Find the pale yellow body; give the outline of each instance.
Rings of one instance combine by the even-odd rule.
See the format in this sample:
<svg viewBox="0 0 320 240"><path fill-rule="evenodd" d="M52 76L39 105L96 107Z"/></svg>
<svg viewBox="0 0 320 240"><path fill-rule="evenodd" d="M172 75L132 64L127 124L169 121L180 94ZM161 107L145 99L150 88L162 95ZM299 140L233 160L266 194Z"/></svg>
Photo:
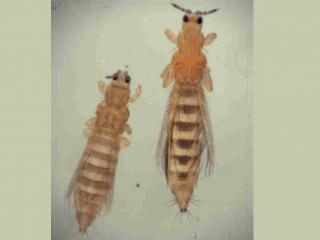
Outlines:
<svg viewBox="0 0 320 240"><path fill-rule="evenodd" d="M83 133L88 139L87 146L80 161L79 165L70 184L69 190L67 194L69 197L72 193L76 210L76 214L80 232L86 232L88 227L103 208L110 208L112 201L112 195L119 150L129 145L129 140L122 136L123 133L131 134L132 130L127 123L129 116L129 111L127 107L128 102L134 102L140 95L142 88L138 87L135 95L130 97L129 83L124 81L128 77L126 72L117 71L116 79L110 85L106 85L101 80L98 84L99 89L105 98L97 107L96 116L90 119L86 122L86 128Z"/></svg>

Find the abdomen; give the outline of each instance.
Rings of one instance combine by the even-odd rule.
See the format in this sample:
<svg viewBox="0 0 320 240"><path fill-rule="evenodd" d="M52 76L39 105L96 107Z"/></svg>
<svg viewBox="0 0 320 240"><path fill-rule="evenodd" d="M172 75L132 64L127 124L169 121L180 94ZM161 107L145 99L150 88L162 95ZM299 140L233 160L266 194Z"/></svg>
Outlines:
<svg viewBox="0 0 320 240"><path fill-rule="evenodd" d="M177 104L172 127L171 138L169 144L169 153L167 175L169 184L182 212L186 210L192 194L193 190L198 178L199 159L200 147L199 136L201 128L200 123L201 117L199 105L199 101L197 95L197 91L195 87L187 87L178 89L179 99Z"/></svg>
<svg viewBox="0 0 320 240"><path fill-rule="evenodd" d="M119 137L106 129L104 129L96 132L90 139L83 156L83 165L80 170L75 191L74 199L80 231L86 232L87 228L101 210L102 208L111 204L112 198L112 190L117 162L119 149Z"/></svg>

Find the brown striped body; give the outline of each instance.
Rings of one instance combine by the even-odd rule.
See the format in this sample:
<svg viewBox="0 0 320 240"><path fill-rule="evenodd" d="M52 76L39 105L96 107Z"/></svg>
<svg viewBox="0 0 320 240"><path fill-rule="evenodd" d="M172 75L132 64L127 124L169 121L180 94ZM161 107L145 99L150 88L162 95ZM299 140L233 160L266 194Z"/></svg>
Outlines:
<svg viewBox="0 0 320 240"><path fill-rule="evenodd" d="M104 206L111 204L112 199L107 199L112 197L112 191L118 158L119 146L119 136L110 129L100 129L104 131L97 131L91 138L85 150L83 158L84 163L80 171L77 185L75 190L74 201L80 231L86 232L87 228Z"/></svg>
<svg viewBox="0 0 320 240"><path fill-rule="evenodd" d="M120 145L120 136L124 131L125 125L129 116L128 108L121 102L125 103L128 101L130 92L127 88L120 88L116 86L112 86L108 90L107 94L108 98L98 105L96 113L97 117L94 134L88 139L88 143L82 158L83 165L79 173L78 182L75 190L74 201L80 231L86 232L87 228L103 207L111 205L112 199L112 192Z"/></svg>
<svg viewBox="0 0 320 240"><path fill-rule="evenodd" d="M162 165L165 172L168 184L179 206L181 212L186 212L194 189L197 183L202 163L203 156L206 156L206 168L210 173L213 166L214 160L213 138L209 116L203 89L213 91L213 85L205 54L202 52L203 47L209 45L216 37L215 33L210 34L205 37L201 32L202 28L203 19L201 15L211 13L217 11L216 9L208 12L195 11L187 10L173 3L174 7L182 10L185 14L182 19L182 28L178 36L168 29L165 32L169 40L175 44L178 48L171 58L171 63L165 67L161 75L163 79L163 87L168 88L172 83L173 86L162 126L157 149L157 161Z"/></svg>
<svg viewBox="0 0 320 240"><path fill-rule="evenodd" d="M130 97L130 90L129 86L130 78L126 72L119 71L112 76L113 80L111 84L107 86L103 83L99 82L99 89L106 98L97 106L96 117L88 120L85 136L88 137L88 141L77 169L70 184L67 196L73 195L74 204L80 232L86 232L88 227L104 207L108 210L111 206L114 183L119 150L129 145L129 141L121 135L125 132L131 134L131 129L127 123L129 116L129 111L127 107L128 101L132 102L136 100L140 94L140 85L135 96Z"/></svg>
<svg viewBox="0 0 320 240"><path fill-rule="evenodd" d="M172 120L171 129L169 132L169 141L167 171L167 177L168 183L182 212L186 211L194 189L198 179L201 149L201 145L199 137L203 130L202 123L202 119L200 106L201 96L198 92L202 90L201 84L204 70L207 63L206 58L201 50L204 42L204 37L202 33L185 30L179 34L177 43L179 48L173 56L171 61L172 71L175 81L175 85L173 91L177 92L173 94L177 98L170 101L175 102L172 112Z"/></svg>
<svg viewBox="0 0 320 240"><path fill-rule="evenodd" d="M186 211L189 202L194 188L198 179L201 148L201 144L199 140L199 136L202 130L201 121L201 113L199 105L199 99L197 87L177 87L172 91L177 91L178 99L174 109L172 109L174 113L172 121L172 125L169 137L169 145L168 152L169 154L167 168L167 177L168 183L180 207L181 211Z"/></svg>

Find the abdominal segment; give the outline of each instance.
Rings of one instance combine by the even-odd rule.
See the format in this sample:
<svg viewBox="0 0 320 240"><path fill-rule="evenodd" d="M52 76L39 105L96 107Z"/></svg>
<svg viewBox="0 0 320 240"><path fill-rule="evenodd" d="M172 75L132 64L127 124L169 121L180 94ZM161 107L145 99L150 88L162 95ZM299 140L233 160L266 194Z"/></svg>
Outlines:
<svg viewBox="0 0 320 240"><path fill-rule="evenodd" d="M181 211L186 211L195 185L198 178L200 145L199 136L201 128L200 121L201 118L196 88L189 88L178 88L179 99L177 104L172 126L169 144L168 154L169 154L167 169L167 176L169 185L179 205Z"/></svg>
<svg viewBox="0 0 320 240"><path fill-rule="evenodd" d="M79 230L82 232L86 232L88 227L102 209L112 201L112 191L119 150L119 141L109 134L104 134L100 133L93 136L84 153L84 163L80 171L74 197L77 220L78 218Z"/></svg>

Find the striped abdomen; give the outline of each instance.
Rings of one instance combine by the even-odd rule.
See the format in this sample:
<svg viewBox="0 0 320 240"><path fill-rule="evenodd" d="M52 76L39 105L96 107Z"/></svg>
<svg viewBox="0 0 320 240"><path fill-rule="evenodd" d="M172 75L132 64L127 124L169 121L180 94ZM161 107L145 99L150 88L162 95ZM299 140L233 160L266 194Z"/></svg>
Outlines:
<svg viewBox="0 0 320 240"><path fill-rule="evenodd" d="M89 140L83 156L83 164L79 173L74 198L79 228L81 232L86 232L87 228L97 215L101 211L103 207L108 206L112 200L112 191L119 150L119 137L111 132L105 129L95 133Z"/></svg>
<svg viewBox="0 0 320 240"><path fill-rule="evenodd" d="M183 88L178 90L178 94L179 96L173 121L171 135L171 139L169 145L169 153L167 175L169 184L173 193L175 196L181 211L186 211L189 201L198 178L199 157L200 149L199 136L201 129L201 116L197 91L195 88Z"/></svg>

